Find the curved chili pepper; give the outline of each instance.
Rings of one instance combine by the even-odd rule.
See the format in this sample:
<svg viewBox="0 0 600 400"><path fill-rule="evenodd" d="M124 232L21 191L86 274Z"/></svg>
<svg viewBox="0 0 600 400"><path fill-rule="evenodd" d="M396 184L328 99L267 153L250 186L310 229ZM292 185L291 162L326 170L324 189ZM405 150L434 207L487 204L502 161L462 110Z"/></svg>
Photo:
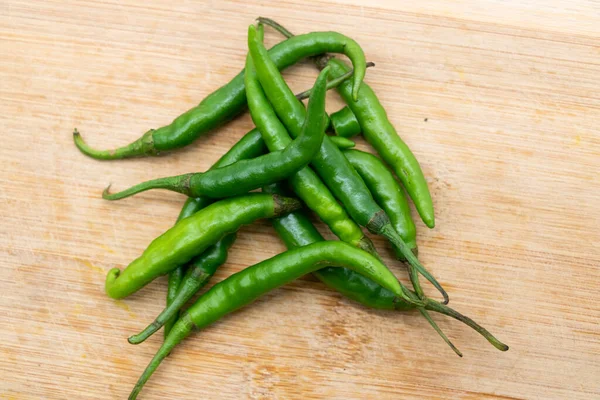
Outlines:
<svg viewBox="0 0 600 400"><path fill-rule="evenodd" d="M348 105L360 123L364 137L375 149L389 166L390 165L403 184L414 203L424 223L430 228L435 227L435 221L433 204L427 183L420 166L413 153L400 137L389 120L386 112L373 91L367 84L362 83L358 100L355 95L354 89L342 84L337 89ZM323 56L314 59L319 69L329 65L333 68L331 79L348 72L349 68L346 64L339 60ZM276 22L267 18L258 18L258 22L271 26L288 38L295 37L292 33Z"/></svg>
<svg viewBox="0 0 600 400"><path fill-rule="evenodd" d="M226 235L236 231L242 226L251 223L260 218L269 218L287 213L301 207L301 203L297 200L276 195L255 194L230 198L214 203L193 215L180 221L174 226L153 241L138 259L133 261L122 271L118 268L114 268L109 271L106 278L105 289L109 296L116 299L125 297L137 291L157 277L166 274L201 253Z"/></svg>
<svg viewBox="0 0 600 400"><path fill-rule="evenodd" d="M73 133L74 142L81 152L93 158L104 160L109 160L143 156L151 156L186 146L201 136L230 120L245 109L246 101L244 82L244 71L242 71L228 83L209 95L198 105L178 117L170 124L161 128L148 130L143 136L126 146L112 150L97 150L92 148L84 142L76 128ZM305 35L299 35L278 44L269 50L269 55L278 68L282 70L305 58L325 53L336 53L345 54L351 61L354 67L353 82L354 90L357 94L365 74L366 63L363 51L355 41L341 34L334 32L315 32Z"/></svg>
<svg viewBox="0 0 600 400"><path fill-rule="evenodd" d="M310 167L305 167L292 176L288 180L296 195L328 225L334 234L344 241L358 247L371 252L375 251L371 241L364 234L359 226L352 220L327 187ZM288 131L275 114L267 118L261 113L265 110L274 110L259 82L250 52L246 61L246 68L245 83L249 108L253 119L270 151L277 151L288 146L291 141ZM262 37L250 27L249 32L249 44L255 40L261 41Z"/></svg>
<svg viewBox="0 0 600 400"><path fill-rule="evenodd" d="M404 256L410 264L432 283L443 296L445 304L449 300L446 292L439 283L422 265L395 230L384 210L377 205L367 187L339 149L325 136L318 152L314 157L311 164L328 187L344 206L353 220L373 233L381 235L388 239ZM306 116L306 111L303 105L294 95L270 58L266 49L260 40L250 32L248 40L250 51L257 75L267 97L281 120L293 137L299 135Z"/></svg>
<svg viewBox="0 0 600 400"><path fill-rule="evenodd" d="M388 269L375 257L346 243L338 241L325 241L290 250L247 268L218 283L197 300L179 319L164 342L139 379L129 397L130 400L135 399L144 385L162 361L178 343L184 339L194 330L202 329L230 313L252 302L264 294L303 276L326 266L341 266L355 271L371 279L400 297L404 296L403 291L407 291Z"/></svg>
<svg viewBox="0 0 600 400"><path fill-rule="evenodd" d="M406 311L417 308L450 347L460 356L461 354L448 339L430 317L426 311L433 311L453 318L467 325L483 336L488 342L501 351L507 351L508 347L497 339L488 331L471 319L461 314L449 307L427 298L421 299L425 304L421 306L414 303L416 296L409 292L413 301L406 301L372 280L347 268L338 268L326 267L312 273L328 286L345 296L370 308L391 310ZM305 214L300 211L295 211L284 216L272 219L271 222L277 233L288 249L292 249L323 241L324 239ZM262 189L267 193L282 193L280 185L276 184Z"/></svg>
<svg viewBox="0 0 600 400"><path fill-rule="evenodd" d="M325 68L316 81L308 106L308 114L300 135L280 152L272 152L250 160L242 160L227 166L210 170L204 173L195 173L156 179L139 184L117 193L109 194L107 188L103 194L103 198L109 200L118 200L151 189L160 188L182 193L191 197L202 196L221 198L245 193L271 183L277 182L288 177L306 166L315 155L323 140L325 128L325 102L326 86L328 69ZM267 118L267 109L261 109L259 114ZM274 113L272 117L279 123Z"/></svg>

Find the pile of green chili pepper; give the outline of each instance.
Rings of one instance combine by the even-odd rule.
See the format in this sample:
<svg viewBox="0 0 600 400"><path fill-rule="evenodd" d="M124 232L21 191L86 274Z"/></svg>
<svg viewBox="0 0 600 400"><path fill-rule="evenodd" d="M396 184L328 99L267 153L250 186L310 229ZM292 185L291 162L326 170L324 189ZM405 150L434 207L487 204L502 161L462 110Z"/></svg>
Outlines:
<svg viewBox="0 0 600 400"><path fill-rule="evenodd" d="M406 190L426 226L435 227L433 204L426 180L414 155L399 136L374 92L363 80L369 63L357 42L337 32L315 32L295 36L277 22L267 18L258 18L258 24L248 28L248 51L244 70L228 83L211 94L198 105L175 119L170 125L150 130L132 144L113 150L95 150L85 143L76 129L73 134L75 144L85 154L95 159L106 160L153 155L183 147L241 113L247 107L256 127L247 133L207 171L154 179L116 193L104 189L103 198L116 201L150 189L172 190L188 196L175 225L153 241L140 256L123 269L112 268L106 278L105 291L113 299L123 298L139 290L159 276L168 275L166 307L147 327L129 338L130 343L137 345L164 326L164 342L134 387L129 399L134 399L163 359L194 329L201 329L274 289L309 273L345 296L370 308L405 311L417 310L456 353L462 355L431 318L431 311L452 317L473 328L499 350L506 351L508 347L471 319L448 307L449 295L418 259L415 224L412 219ZM269 218L288 251L249 267L214 285L185 310L185 305L209 280L226 259L240 227L261 218ZM312 88L295 96L279 71L305 58L311 58L321 71ZM360 227L388 239L400 262L405 265L413 290L402 285L381 259L373 243ZM336 89L348 105L329 116L325 110L326 91ZM310 209L340 240L326 241L301 208ZM269 50L263 46L264 25L271 26L287 38ZM426 297L418 276L424 276L443 296L443 303ZM354 149L353 137L362 134L380 156ZM352 62L351 67L328 53L344 54ZM301 100L309 98L306 107Z"/></svg>

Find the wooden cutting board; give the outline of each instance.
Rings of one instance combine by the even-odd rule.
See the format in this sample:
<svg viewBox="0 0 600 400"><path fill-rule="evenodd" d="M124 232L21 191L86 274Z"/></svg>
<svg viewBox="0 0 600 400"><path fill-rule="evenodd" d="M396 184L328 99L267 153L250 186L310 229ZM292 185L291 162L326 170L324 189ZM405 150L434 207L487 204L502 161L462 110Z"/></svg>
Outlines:
<svg viewBox="0 0 600 400"><path fill-rule="evenodd" d="M399 132L417 156L429 181L436 209L437 227L431 231L418 222L421 259L449 291L452 306L478 321L512 347L507 353L498 352L472 330L439 315L434 318L466 356L458 359L419 315L372 311L347 300L309 276L272 293L188 339L163 364L143 392L142 399L591 399L600 397L600 233L600 3L592 1L450 1L412 2L380 1L175 2L169 1L5 1L0 4L0 117L4 140L0 148L0 399L123 399L162 341L162 333L134 348L125 339L149 323L164 305L166 279L160 279L127 300L113 301L103 294L105 272L136 258L152 239L172 225L184 200L174 193L151 192L112 204L99 198L102 189L112 181L116 190L150 178L205 170L252 126L246 114L182 150L157 158L104 163L84 157L72 145L71 132L76 126L92 146L109 148L130 142L148 129L164 125L236 75L245 59L247 26L259 15L274 17L294 32L335 29L356 39L376 66L366 74ZM228 261L219 271L214 282L284 250L267 221L242 229ZM284 73L294 91L310 87L317 72L306 62ZM390 259L386 242L374 239L396 273L406 282L404 270ZM333 92L327 99L331 112L343 104ZM266 42L273 44L282 38L268 29ZM358 148L373 150L360 139Z"/></svg>

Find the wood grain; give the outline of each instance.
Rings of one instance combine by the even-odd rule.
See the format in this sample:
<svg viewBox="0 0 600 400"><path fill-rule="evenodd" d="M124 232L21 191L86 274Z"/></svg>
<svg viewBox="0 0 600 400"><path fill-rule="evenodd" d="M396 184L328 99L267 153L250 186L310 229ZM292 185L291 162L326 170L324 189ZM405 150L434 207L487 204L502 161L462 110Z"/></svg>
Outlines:
<svg viewBox="0 0 600 400"><path fill-rule="evenodd" d="M100 199L101 188L113 181L117 189L153 177L206 169L252 126L247 114L181 151L160 158L101 163L82 156L71 143L71 131L76 125L93 146L112 147L132 140L149 128L162 126L234 76L242 67L246 51L246 28L257 15L275 17L293 31L336 30L350 35L363 45L368 58L378 65L366 74L397 128L419 159L431 185L438 225L433 231L418 223L422 260L450 292L452 306L479 321L512 347L508 353L499 353L469 329L440 316L435 319L466 355L459 360L418 315L371 311L350 302L309 277L286 286L187 340L161 367L143 393L143 399L185 398L230 399L413 399L590 399L600 397L600 298L598 291L600 276L600 4L596 1L548 1L438 0L427 2L365 1L189 2L155 1L7 1L0 3L0 120L4 132L0 155L0 269L0 399L124 398L162 340L160 335L135 348L124 340L149 322L164 305L165 280L161 279L128 300L112 301L103 294L104 273L114 266L124 266L172 224L184 199L176 194L155 192L111 204ZM284 249L266 222L244 229L215 281ZM308 63L289 69L285 75L294 89L308 88L317 74ZM327 108L335 111L342 103L332 93ZM266 39L271 44L281 39L269 30Z"/></svg>

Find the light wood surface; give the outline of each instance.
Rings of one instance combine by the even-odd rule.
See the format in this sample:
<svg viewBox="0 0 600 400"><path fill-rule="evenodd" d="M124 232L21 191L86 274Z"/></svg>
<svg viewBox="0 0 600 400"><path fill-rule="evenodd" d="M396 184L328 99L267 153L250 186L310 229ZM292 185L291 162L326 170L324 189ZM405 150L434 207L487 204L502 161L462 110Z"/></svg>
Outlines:
<svg viewBox="0 0 600 400"><path fill-rule="evenodd" d="M600 233L600 4L596 1L548 1L440 0L424 2L373 1L181 2L163 1L0 1L0 119L3 133L0 148L0 399L124 398L163 339L161 334L134 348L125 339L145 326L163 308L166 279L160 279L127 300L111 301L103 292L105 273L114 266L124 266L173 223L184 198L174 193L154 192L114 203L101 200L100 191L111 181L118 189L154 177L205 170L252 126L247 114L182 150L159 158L109 162L94 161L78 153L71 141L71 129L77 126L92 146L111 147L129 142L151 127L161 127L233 77L245 62L247 26L259 15L274 17L294 32L336 30L356 38L376 67L368 71L366 81L375 89L397 129L416 154L430 183L436 210L437 227L431 231L418 222L421 259L449 291L452 306L480 322L512 347L506 354L497 351L470 329L441 316L434 317L466 356L457 358L418 314L375 312L349 302L309 276L282 288L188 339L165 361L143 392L142 399L375 399L591 399L600 397ZM227 262L214 281L284 250L267 221L242 230ZM294 90L310 87L317 72L306 62L284 73ZM327 108L332 112L342 104L336 94L330 94ZM268 44L281 38L267 30ZM379 249L387 249L385 242L374 239ZM406 281L397 263L393 270Z"/></svg>

